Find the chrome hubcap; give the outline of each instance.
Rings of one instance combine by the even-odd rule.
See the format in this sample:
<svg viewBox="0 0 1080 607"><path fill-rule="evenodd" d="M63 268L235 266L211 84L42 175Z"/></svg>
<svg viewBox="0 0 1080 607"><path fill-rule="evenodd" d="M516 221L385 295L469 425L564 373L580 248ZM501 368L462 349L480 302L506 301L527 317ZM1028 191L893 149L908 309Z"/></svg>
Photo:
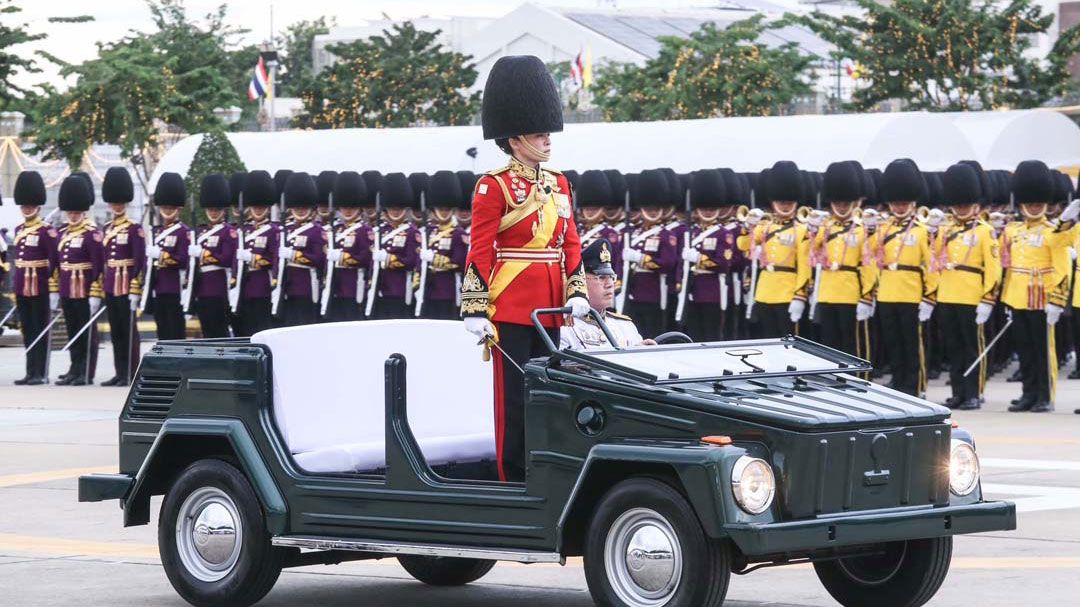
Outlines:
<svg viewBox="0 0 1080 607"><path fill-rule="evenodd" d="M215 487L203 487L190 494L181 506L176 523L176 543L180 559L187 570L200 581L213 582L223 579L235 566L238 560L243 537L239 514L231 498L223 491Z"/></svg>
<svg viewBox="0 0 1080 607"><path fill-rule="evenodd" d="M668 602L679 586L682 570L681 548L676 534L668 521L655 511L643 508L636 508L623 513L611 526L605 544L605 569L612 588L623 602L634 607L658 607Z"/></svg>

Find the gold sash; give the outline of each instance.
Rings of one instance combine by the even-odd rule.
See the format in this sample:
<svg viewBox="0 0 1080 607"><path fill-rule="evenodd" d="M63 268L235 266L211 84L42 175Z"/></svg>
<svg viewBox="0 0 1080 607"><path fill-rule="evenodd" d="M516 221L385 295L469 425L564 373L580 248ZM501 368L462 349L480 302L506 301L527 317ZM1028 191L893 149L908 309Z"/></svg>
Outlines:
<svg viewBox="0 0 1080 607"><path fill-rule="evenodd" d="M558 221L558 217L554 197L546 194L542 200L537 194L542 189L534 188L526 202L515 210L527 208L541 211L539 223L534 224L533 237L523 248L528 249L545 249L552 238ZM535 262L525 261L505 261L498 268L489 286L489 314L494 314L493 304L514 279L530 265ZM514 212L504 215L504 221Z"/></svg>

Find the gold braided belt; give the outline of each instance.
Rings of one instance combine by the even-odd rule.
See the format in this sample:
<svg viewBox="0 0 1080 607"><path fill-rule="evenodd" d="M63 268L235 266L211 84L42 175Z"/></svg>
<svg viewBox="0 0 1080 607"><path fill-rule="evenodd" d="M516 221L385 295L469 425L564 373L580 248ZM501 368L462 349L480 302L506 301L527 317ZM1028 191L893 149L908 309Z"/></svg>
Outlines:
<svg viewBox="0 0 1080 607"><path fill-rule="evenodd" d="M496 253L496 261L513 261L531 263L556 263L562 261L564 254L562 249L550 248L499 248Z"/></svg>
<svg viewBox="0 0 1080 607"><path fill-rule="evenodd" d="M14 267L26 270L24 278L22 295L28 297L36 296L40 294L38 275L37 270L49 267L49 259L35 260L27 260L17 259Z"/></svg>

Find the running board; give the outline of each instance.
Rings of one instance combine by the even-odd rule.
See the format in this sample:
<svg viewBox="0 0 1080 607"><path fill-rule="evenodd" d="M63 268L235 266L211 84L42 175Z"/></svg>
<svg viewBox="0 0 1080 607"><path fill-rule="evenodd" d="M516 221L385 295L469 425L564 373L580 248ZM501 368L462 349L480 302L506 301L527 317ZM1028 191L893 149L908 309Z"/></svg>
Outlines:
<svg viewBox="0 0 1080 607"><path fill-rule="evenodd" d="M565 563L564 557L560 553L524 550L425 544L415 544L378 540L348 539L307 536L276 536L271 539L274 546L319 550L338 550L377 553L392 555L412 555L520 562L525 563Z"/></svg>

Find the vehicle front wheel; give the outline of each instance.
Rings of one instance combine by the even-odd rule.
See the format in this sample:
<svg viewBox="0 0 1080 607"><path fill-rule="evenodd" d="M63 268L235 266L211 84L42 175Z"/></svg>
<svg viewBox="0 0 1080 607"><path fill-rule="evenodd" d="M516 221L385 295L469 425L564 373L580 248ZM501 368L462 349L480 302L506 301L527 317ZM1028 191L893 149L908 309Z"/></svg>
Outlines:
<svg viewBox="0 0 1080 607"><path fill-rule="evenodd" d="M407 572L417 580L426 584L436 586L458 586L467 584L481 578L493 568L495 561L478 559L403 555L398 557L398 561Z"/></svg>
<svg viewBox="0 0 1080 607"><path fill-rule="evenodd" d="M830 595L845 607L918 607L928 602L939 589L949 570L952 551L952 537L935 538L892 542L881 545L881 553L820 562L814 564L817 575Z"/></svg>
<svg viewBox="0 0 1080 607"><path fill-rule="evenodd" d="M727 590L731 567L728 543L707 537L691 506L680 493L664 482L649 478L635 478L620 482L607 492L596 507L587 531L584 546L584 569L590 593L597 604L606 607L715 607L722 604Z"/></svg>
<svg viewBox="0 0 1080 607"><path fill-rule="evenodd" d="M280 575L284 552L272 546L259 502L248 480L237 468L221 460L209 459L195 462L183 471L167 492L161 508L158 531L159 551L166 574L176 591L188 602L199 607L245 607L258 601L270 590Z"/></svg>

